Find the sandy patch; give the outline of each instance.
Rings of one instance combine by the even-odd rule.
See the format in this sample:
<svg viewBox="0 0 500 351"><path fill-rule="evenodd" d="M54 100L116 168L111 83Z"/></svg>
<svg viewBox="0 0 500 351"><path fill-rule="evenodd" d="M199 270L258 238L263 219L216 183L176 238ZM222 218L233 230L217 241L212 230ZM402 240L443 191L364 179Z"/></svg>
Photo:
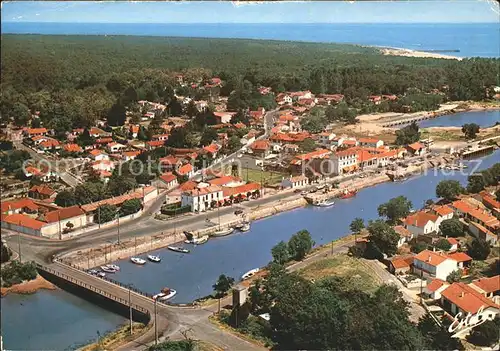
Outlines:
<svg viewBox="0 0 500 351"><path fill-rule="evenodd" d="M5 287L0 288L0 293L2 297L8 295L9 293L26 294L34 294L37 290L41 289L54 290L56 289L55 285L54 285L39 275L33 280L14 285L8 288L3 288Z"/></svg>
<svg viewBox="0 0 500 351"><path fill-rule="evenodd" d="M436 53L412 50L408 49L390 48L385 48L380 50L383 55L403 56L408 57L430 58L447 59L462 60L462 58L455 56Z"/></svg>

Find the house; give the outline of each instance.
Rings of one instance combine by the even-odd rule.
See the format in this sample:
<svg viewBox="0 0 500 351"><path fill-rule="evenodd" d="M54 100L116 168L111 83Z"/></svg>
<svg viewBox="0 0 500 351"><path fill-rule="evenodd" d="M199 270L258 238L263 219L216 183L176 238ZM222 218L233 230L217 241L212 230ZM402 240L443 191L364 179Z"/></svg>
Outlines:
<svg viewBox="0 0 500 351"><path fill-rule="evenodd" d="M399 235L398 245L396 246L401 247L405 242L409 242L413 237L413 234L408 229L401 225L398 225L393 227L394 231Z"/></svg>
<svg viewBox="0 0 500 351"><path fill-rule="evenodd" d="M391 273L395 275L404 274L406 274L410 272L413 264L413 255L412 255L404 257L400 256L392 258L389 262L389 266L388 268Z"/></svg>
<svg viewBox="0 0 500 351"><path fill-rule="evenodd" d="M261 157L267 157L270 153L270 141L268 140L258 140L254 142L249 147L253 154L257 155Z"/></svg>
<svg viewBox="0 0 500 351"><path fill-rule="evenodd" d="M426 296L433 300L437 300L441 299L441 294L450 284L445 281L436 278L432 280L429 284L427 284L423 291Z"/></svg>
<svg viewBox="0 0 500 351"><path fill-rule="evenodd" d="M287 105L292 104L293 100L291 96L287 94L281 93L277 95L276 100L277 104L280 105Z"/></svg>
<svg viewBox="0 0 500 351"><path fill-rule="evenodd" d="M450 245L450 249L447 251L457 251L458 249L459 241L454 238L446 238L446 239Z"/></svg>
<svg viewBox="0 0 500 351"><path fill-rule="evenodd" d="M189 178L191 178L194 174L195 172L193 166L189 163L188 163L181 166L176 170L176 174L179 176L186 176Z"/></svg>
<svg viewBox="0 0 500 351"><path fill-rule="evenodd" d="M500 276L498 275L492 277L486 278L481 278L473 281L468 285L473 288L486 297L492 299L500 294Z"/></svg>
<svg viewBox="0 0 500 351"><path fill-rule="evenodd" d="M102 171L106 171L111 172L115 167L114 163L112 161L105 159L102 160L93 162L91 165L91 168L95 171L99 172Z"/></svg>
<svg viewBox="0 0 500 351"><path fill-rule="evenodd" d="M108 154L107 154L101 150L97 149L94 149L89 152L89 157L94 160L97 161L109 160L109 158Z"/></svg>
<svg viewBox="0 0 500 351"><path fill-rule="evenodd" d="M373 138L362 138L358 139L359 146L363 147L378 148L383 146L384 144L385 143L381 140Z"/></svg>
<svg viewBox="0 0 500 351"><path fill-rule="evenodd" d="M42 135L38 135L31 138L31 141L32 139L34 145L38 145L42 142L46 141L51 138Z"/></svg>
<svg viewBox="0 0 500 351"><path fill-rule="evenodd" d="M500 219L500 201L497 201L495 197L491 194L486 191L482 190L479 194L481 197L482 201L485 206L486 207L491 210L492 214L498 219Z"/></svg>
<svg viewBox="0 0 500 351"><path fill-rule="evenodd" d="M164 142L169 139L169 134L157 134L152 136L152 140L159 140Z"/></svg>
<svg viewBox="0 0 500 351"><path fill-rule="evenodd" d="M373 95L375 96L370 96L368 97L369 101L370 101L375 104L378 105L382 102L382 98L381 96L377 96Z"/></svg>
<svg viewBox="0 0 500 351"><path fill-rule="evenodd" d="M94 137L95 138L110 136L111 134L101 129L96 127L92 127L89 131L90 136Z"/></svg>
<svg viewBox="0 0 500 351"><path fill-rule="evenodd" d="M437 278L445 281L449 274L459 269L457 261L449 257L445 254L441 252L437 252L428 250L424 250L415 256L414 255L413 266L413 273L427 277L432 277Z"/></svg>
<svg viewBox="0 0 500 351"><path fill-rule="evenodd" d="M29 137L31 138L35 136L42 136L47 134L48 132L46 128L28 128L26 132Z"/></svg>
<svg viewBox="0 0 500 351"><path fill-rule="evenodd" d="M472 262L472 258L469 256L464 252L452 252L447 254L448 257L453 260L457 262L457 264L458 268L464 270L465 275L467 272L467 270L470 266Z"/></svg>
<svg viewBox="0 0 500 351"><path fill-rule="evenodd" d="M69 153L79 153L83 152L83 149L77 144L71 143L67 143L69 144L64 144L63 147L64 150Z"/></svg>
<svg viewBox="0 0 500 351"><path fill-rule="evenodd" d="M309 185L309 179L304 175L298 175L300 176L291 177L287 179L283 179L281 183L281 187L284 189L289 188L295 189L296 188L304 187L308 185Z"/></svg>
<svg viewBox="0 0 500 351"><path fill-rule="evenodd" d="M57 193L51 188L49 186L43 185L36 185L32 187L31 187L28 192L28 197L39 200L44 200L46 199L55 197Z"/></svg>
<svg viewBox="0 0 500 351"><path fill-rule="evenodd" d="M21 198L21 199L9 201L1 201L1 211L2 215L4 214L8 215L20 213L36 213L40 207L34 203L32 199L26 198Z"/></svg>
<svg viewBox="0 0 500 351"><path fill-rule="evenodd" d="M61 148L59 141L55 139L51 138L47 138L47 140L45 140L39 143L38 147L40 150L47 151L59 149Z"/></svg>
<svg viewBox="0 0 500 351"><path fill-rule="evenodd" d="M338 175L346 173L352 172L358 169L358 154L357 150L347 149L348 150L339 151L335 152L330 158L331 164L332 169L330 170L333 174Z"/></svg>
<svg viewBox="0 0 500 351"><path fill-rule="evenodd" d="M322 132L317 135L318 139L317 138L317 143L323 146L327 146L328 147L331 145L332 141L336 136L334 133L330 132Z"/></svg>
<svg viewBox="0 0 500 351"><path fill-rule="evenodd" d="M299 146L295 144L284 144L282 148L282 149L285 153L292 154L296 154L299 150Z"/></svg>
<svg viewBox="0 0 500 351"><path fill-rule="evenodd" d="M83 227L87 224L87 218L84 211L78 206L76 205L70 207L62 208L57 210L51 211L41 215L41 216L37 219L47 223L44 227L44 236L53 237L59 236L60 237L67 231L71 229L75 229Z"/></svg>
<svg viewBox="0 0 500 351"><path fill-rule="evenodd" d="M44 182L58 181L60 177L59 174L53 171L49 171L48 169L43 169L41 170L35 167L31 166L26 166L24 169L24 173L27 178L36 177L41 181Z"/></svg>
<svg viewBox="0 0 500 351"><path fill-rule="evenodd" d="M121 151L126 148L126 146L122 144L120 144L116 142L112 142L108 144L107 145L106 147L110 153L116 153Z"/></svg>
<svg viewBox="0 0 500 351"><path fill-rule="evenodd" d="M159 159L159 167L160 171L173 171L176 167L180 167L181 165L181 160L176 157L172 155L170 155Z"/></svg>
<svg viewBox="0 0 500 351"><path fill-rule="evenodd" d="M209 145L203 147L203 151L207 154L213 159L214 159L217 157L217 153L219 149L218 145L213 143Z"/></svg>
<svg viewBox="0 0 500 351"><path fill-rule="evenodd" d="M209 185L214 185L228 187L234 187L246 184L243 180L237 177L229 175L226 176L222 176L208 181Z"/></svg>
<svg viewBox="0 0 500 351"><path fill-rule="evenodd" d="M377 167L379 163L379 161L378 154L374 154L369 152L368 150L361 148L354 148L350 150L356 150L357 154L357 159L358 167L363 170L363 169L371 167Z"/></svg>
<svg viewBox="0 0 500 351"><path fill-rule="evenodd" d="M482 307L483 313L487 319L492 320L499 314L500 306L490 299L486 297L469 285L459 282L461 283L454 283L441 292L441 303L442 307L453 315L455 315L461 312L463 317L468 314L475 315Z"/></svg>
<svg viewBox="0 0 500 351"><path fill-rule="evenodd" d="M169 172L160 176L159 178L166 186L166 187L170 189L176 187L178 184L177 176L170 172Z"/></svg>
<svg viewBox="0 0 500 351"><path fill-rule="evenodd" d="M42 231L46 223L34 219L28 216L23 214L16 213L6 216L2 216L1 221L1 227L7 229L30 235L38 236L42 236Z"/></svg>
<svg viewBox="0 0 500 351"><path fill-rule="evenodd" d="M477 223L494 232L497 232L500 227L500 221L486 210L482 210L478 208L473 208L464 216L470 221Z"/></svg>
<svg viewBox="0 0 500 351"><path fill-rule="evenodd" d="M422 234L428 234L438 232L439 228L438 220L439 218L437 215L427 212L420 211L410 215L404 219L405 226L415 237Z"/></svg>
<svg viewBox="0 0 500 351"><path fill-rule="evenodd" d="M410 155L415 156L419 156L425 153L425 147L422 143L418 142L416 142L406 146L406 149Z"/></svg>
<svg viewBox="0 0 500 351"><path fill-rule="evenodd" d="M140 127L139 125L130 125L129 127L129 131L130 135L133 139L137 138Z"/></svg>
<svg viewBox="0 0 500 351"><path fill-rule="evenodd" d="M141 151L136 150L134 151L125 151L122 153L123 159L126 162L134 159L141 154Z"/></svg>
<svg viewBox="0 0 500 351"><path fill-rule="evenodd" d="M324 159L329 157L331 153L331 151L327 149L318 149L316 150L305 154L295 155L294 157L291 161L290 164L292 166L301 166L305 164L309 161L315 159Z"/></svg>
<svg viewBox="0 0 500 351"><path fill-rule="evenodd" d="M219 124L229 123L234 115L236 114L232 112L215 112L213 113L216 119L218 125Z"/></svg>
<svg viewBox="0 0 500 351"><path fill-rule="evenodd" d="M257 183L248 183L243 185L233 186L223 186L223 197L226 204L230 204L239 200L254 198L260 196L261 185Z"/></svg>
<svg viewBox="0 0 500 351"><path fill-rule="evenodd" d="M481 225L477 223L473 222L469 222L468 227L469 232L470 232L475 236L490 243L490 245L496 245L498 242L498 235Z"/></svg>
<svg viewBox="0 0 500 351"><path fill-rule="evenodd" d="M198 188L191 190L187 190L181 194L181 207L190 206L192 212L203 212L207 210L218 206L222 203L223 199L223 191L221 186L211 185L200 189Z"/></svg>
<svg viewBox="0 0 500 351"><path fill-rule="evenodd" d="M435 214L439 217L441 218L441 222L445 220L453 218L453 216L454 212L452 208L446 205L441 205L443 206L434 206L431 210L430 212Z"/></svg>
<svg viewBox="0 0 500 351"><path fill-rule="evenodd" d="M146 142L146 147L148 150L152 150L156 148L161 147L165 145L165 142L161 140L151 140Z"/></svg>

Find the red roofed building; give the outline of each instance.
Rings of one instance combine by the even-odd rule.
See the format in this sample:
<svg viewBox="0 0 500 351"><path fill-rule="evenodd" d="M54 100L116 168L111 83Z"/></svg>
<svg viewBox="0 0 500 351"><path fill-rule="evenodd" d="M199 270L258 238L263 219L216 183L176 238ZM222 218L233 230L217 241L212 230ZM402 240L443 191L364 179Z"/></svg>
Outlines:
<svg viewBox="0 0 500 351"><path fill-rule="evenodd" d="M399 257L395 257L389 261L389 271L393 274L406 274L411 271L411 269L413 262L413 255L412 255L404 257L400 256Z"/></svg>
<svg viewBox="0 0 500 351"><path fill-rule="evenodd" d="M299 166L308 161L314 159L319 159L328 158L331 153L331 151L327 149L317 149L317 150L304 154L296 155L289 164L296 166Z"/></svg>
<svg viewBox="0 0 500 351"><path fill-rule="evenodd" d="M492 211L493 214L498 218L499 218L500 212L500 202L496 200L496 198L491 194L486 191L482 191L478 194L481 196L483 204Z"/></svg>
<svg viewBox="0 0 500 351"><path fill-rule="evenodd" d="M292 188L292 189L304 187L308 185L309 185L309 179L304 175L299 175L292 177L283 179L281 183L281 187L284 189L288 188Z"/></svg>
<svg viewBox="0 0 500 351"><path fill-rule="evenodd" d="M235 199L239 198L244 199L252 197L258 197L260 194L261 185L257 183L248 183L243 185L232 187L223 187L223 196L225 200L231 199L231 198Z"/></svg>
<svg viewBox="0 0 500 351"><path fill-rule="evenodd" d="M186 176L189 178L190 178L195 174L193 166L189 163L186 164L181 166L176 170L176 174L179 176Z"/></svg>
<svg viewBox="0 0 500 351"><path fill-rule="evenodd" d="M216 144L211 144L207 146L202 147L204 148L203 149L206 153L210 154L212 158L216 158L217 154L217 152L219 148Z"/></svg>
<svg viewBox="0 0 500 351"><path fill-rule="evenodd" d="M203 212L211 208L215 208L221 204L224 198L221 186L211 185L206 187L189 190L184 191L181 196L181 206L190 206L192 212Z"/></svg>
<svg viewBox="0 0 500 351"><path fill-rule="evenodd" d="M40 207L34 203L32 199L26 198L22 198L22 199L10 201L1 201L1 213L10 215L16 213L36 213Z"/></svg>
<svg viewBox="0 0 500 351"><path fill-rule="evenodd" d="M251 144L249 148L252 150L253 154L263 157L267 157L269 154L271 150L271 144L269 140L258 140Z"/></svg>
<svg viewBox="0 0 500 351"><path fill-rule="evenodd" d="M79 153L83 152L83 150L78 144L70 143L69 144L65 144L64 143L63 148L66 152L73 153Z"/></svg>
<svg viewBox="0 0 500 351"><path fill-rule="evenodd" d="M358 140L359 146L364 147L378 148L384 145L384 142L381 140L373 138L359 138Z"/></svg>
<svg viewBox="0 0 500 351"><path fill-rule="evenodd" d="M1 227L26 234L38 236L42 236L42 230L46 223L36 220L26 215L17 213L9 215L1 217Z"/></svg>
<svg viewBox="0 0 500 351"><path fill-rule="evenodd" d="M211 185L215 185L227 187L233 187L242 185L245 183L239 178L234 176L228 175L227 176L223 176L207 181Z"/></svg>
<svg viewBox="0 0 500 351"><path fill-rule="evenodd" d="M160 147L164 146L165 144L165 142L161 140L150 140L152 141L147 141L146 144L147 149L150 150Z"/></svg>
<svg viewBox="0 0 500 351"><path fill-rule="evenodd" d="M419 235L424 234L436 233L438 232L441 221L437 215L427 212L419 211L419 212L409 215L404 221L406 227L415 237Z"/></svg>
<svg viewBox="0 0 500 351"><path fill-rule="evenodd" d="M422 155L425 151L425 147L422 143L416 142L416 143L409 144L406 148L408 152L412 155Z"/></svg>
<svg viewBox="0 0 500 351"><path fill-rule="evenodd" d="M50 198L55 197L57 193L51 188L49 186L43 185L36 185L29 189L28 194L29 197L35 199L42 200Z"/></svg>
<svg viewBox="0 0 500 351"><path fill-rule="evenodd" d="M434 277L445 281L449 274L459 269L458 262L448 256L448 255L441 252L436 252L428 250L424 250L415 256L414 255L413 266L413 272L418 275L421 275L425 277Z"/></svg>
<svg viewBox="0 0 500 351"><path fill-rule="evenodd" d="M160 176L159 178L166 186L166 187L170 189L176 187L178 184L177 176L170 172L169 172Z"/></svg>
<svg viewBox="0 0 500 351"><path fill-rule="evenodd" d="M409 242L413 237L413 234L407 229L403 226L400 225L392 227L399 236L400 237L398 241L398 247L401 247L405 242Z"/></svg>
<svg viewBox="0 0 500 351"><path fill-rule="evenodd" d="M38 148L44 151L47 151L56 149L60 149L60 143L56 139L48 138L48 139L39 143Z"/></svg>
<svg viewBox="0 0 500 351"><path fill-rule="evenodd" d="M37 136L46 135L48 131L47 130L46 128L28 128L26 132L27 132L28 136L31 137Z"/></svg>
<svg viewBox="0 0 500 351"><path fill-rule="evenodd" d="M425 287L424 292L430 298L434 300L437 300L441 298L441 294L449 285L447 282L440 279L434 279Z"/></svg>
<svg viewBox="0 0 500 351"><path fill-rule="evenodd" d="M466 316L469 313L473 315L477 313L482 307L487 318L493 320L499 313L500 306L489 299L467 284L461 283L454 283L441 292L441 304L445 310L449 311L453 316L462 311L462 316Z"/></svg>
<svg viewBox="0 0 500 351"><path fill-rule="evenodd" d="M494 296L498 296L500 293L500 276L498 275L492 277L486 278L481 278L473 281L468 285L470 286L479 292L483 295L489 298L493 298Z"/></svg>

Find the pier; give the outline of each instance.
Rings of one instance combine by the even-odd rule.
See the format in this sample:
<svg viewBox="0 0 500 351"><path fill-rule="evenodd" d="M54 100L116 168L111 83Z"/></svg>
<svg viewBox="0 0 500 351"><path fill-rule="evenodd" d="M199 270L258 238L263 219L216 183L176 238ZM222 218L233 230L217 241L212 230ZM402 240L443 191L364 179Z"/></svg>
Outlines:
<svg viewBox="0 0 500 351"><path fill-rule="evenodd" d="M493 152L495 147L493 145L489 145L487 146L479 146L470 150L463 151L461 155L464 159L477 157L481 157Z"/></svg>
<svg viewBox="0 0 500 351"><path fill-rule="evenodd" d="M380 126L385 127L392 127L402 125L410 124L412 123L435 118L440 116L442 115L432 114L424 114L426 115L415 116L411 116L400 118L399 117L391 121L384 122L380 123Z"/></svg>

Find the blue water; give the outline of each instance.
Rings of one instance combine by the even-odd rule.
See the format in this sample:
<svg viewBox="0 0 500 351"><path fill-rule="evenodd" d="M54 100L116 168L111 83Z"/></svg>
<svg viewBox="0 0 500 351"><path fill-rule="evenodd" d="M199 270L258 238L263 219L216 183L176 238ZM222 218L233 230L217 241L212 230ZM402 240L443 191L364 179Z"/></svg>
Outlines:
<svg viewBox="0 0 500 351"><path fill-rule="evenodd" d="M341 43L407 48L418 50L460 50L460 52L449 54L464 57L478 56L483 57L500 57L500 33L497 23L462 24L299 24L164 24L144 23L140 24L84 23L2 23L1 27L2 33L76 34L162 36L228 38L242 38Z"/></svg>
<svg viewBox="0 0 500 351"><path fill-rule="evenodd" d="M437 127L460 127L467 123L473 123L477 124L482 128L486 127L490 127L500 122L500 110L495 110L493 111L475 111L452 114L453 115L446 115L433 119L423 121L419 123L420 128Z"/></svg>
<svg viewBox="0 0 500 351"><path fill-rule="evenodd" d="M272 217L253 222L250 232L235 234L221 238L211 238L208 243L193 248L190 254L175 253L165 249L154 252L162 257L162 262L157 264L148 263L144 266L137 266L127 260L117 261L122 270L111 277L126 284L131 284L147 293L158 293L164 286L177 290L177 295L170 301L181 303L187 303L212 293L212 285L220 274L226 274L238 280L243 274L251 269L264 266L272 259L271 248L281 240L288 241L292 234L303 229L307 229L317 244L323 244L346 235L349 231L349 225L355 217L362 217L365 221L378 218L377 206L401 194L412 201L414 208L421 208L426 200L436 198L435 189L438 183L444 179L459 180L464 186L468 176L476 170L488 168L500 161L500 150L487 157L466 162L470 167L462 171L445 171L431 170L425 175L412 178L404 182L386 183L361 190L353 199L337 200L334 206L329 208L319 208L310 206L283 213Z"/></svg>
<svg viewBox="0 0 500 351"><path fill-rule="evenodd" d="M114 330L126 321L122 316L109 312L87 301L61 290L52 291L41 290L32 295L20 295L10 294L0 300L1 306L1 321L3 341L3 345L6 350L72 350L89 342L95 342L99 332L102 336L107 332Z"/></svg>

